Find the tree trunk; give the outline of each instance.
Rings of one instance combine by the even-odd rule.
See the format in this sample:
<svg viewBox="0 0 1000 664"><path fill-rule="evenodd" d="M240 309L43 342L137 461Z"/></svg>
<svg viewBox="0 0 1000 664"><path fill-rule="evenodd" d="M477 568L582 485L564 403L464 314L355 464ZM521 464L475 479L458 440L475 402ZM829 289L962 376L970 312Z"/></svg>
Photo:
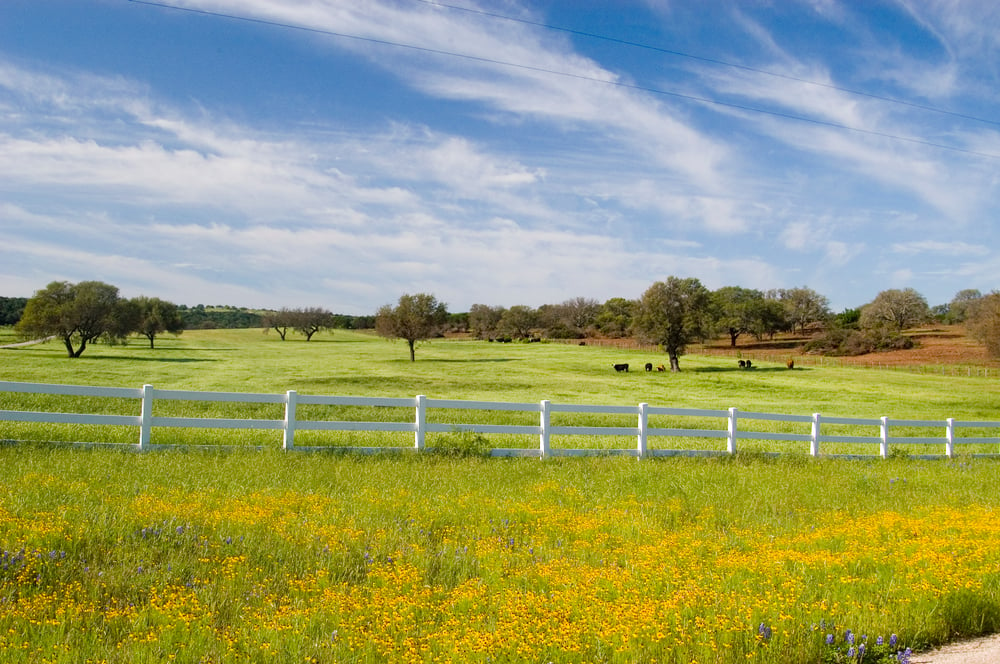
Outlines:
<svg viewBox="0 0 1000 664"><path fill-rule="evenodd" d="M149 340L150 344L150 348L153 349L154 347L154 342L155 334L146 334L146 335Z"/></svg>
<svg viewBox="0 0 1000 664"><path fill-rule="evenodd" d="M680 372L679 361L679 356L675 353L669 353L670 371L673 372Z"/></svg>
<svg viewBox="0 0 1000 664"><path fill-rule="evenodd" d="M415 361L415 339L407 339L408 342L411 362Z"/></svg>
<svg viewBox="0 0 1000 664"><path fill-rule="evenodd" d="M76 357L70 336L64 336L63 338L65 347L70 358Z"/></svg>
<svg viewBox="0 0 1000 664"><path fill-rule="evenodd" d="M737 343L737 339L740 334L740 331L729 328L729 334L731 338L731 347L735 347Z"/></svg>
<svg viewBox="0 0 1000 664"><path fill-rule="evenodd" d="M70 356L77 358L83 353L86 347L87 341L84 337L81 341L80 347Z"/></svg>

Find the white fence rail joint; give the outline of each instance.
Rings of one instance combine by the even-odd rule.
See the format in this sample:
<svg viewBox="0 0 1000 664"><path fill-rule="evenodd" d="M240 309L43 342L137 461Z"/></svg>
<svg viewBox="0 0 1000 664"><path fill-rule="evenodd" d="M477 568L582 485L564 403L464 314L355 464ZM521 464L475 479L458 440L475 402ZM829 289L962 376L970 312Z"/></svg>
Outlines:
<svg viewBox="0 0 1000 664"><path fill-rule="evenodd" d="M535 403L487 402L429 398L421 394L411 398L299 395L294 389L282 394L266 394L159 390L148 384L139 389L45 384L0 381L0 401L3 393L40 394L60 396L129 399L139 400L138 415L0 410L0 422L43 423L138 427L138 440L134 447L141 451L175 446L154 444L155 429L164 427L280 430L282 450L339 450L360 452L401 451L401 447L304 447L294 444L297 431L349 431L413 433L413 451L425 451L428 433L468 432L538 437L538 447L495 448L490 451L491 456L532 456L544 459L554 456L623 455L642 459L654 457L737 454L739 441L759 440L808 445L808 455L820 457L822 443L842 443L879 446L877 455L844 455L888 458L892 445L942 446L944 453L918 456L954 458L959 445L997 445L1000 449L1000 421L919 420L915 419L834 417L820 415L787 415L741 411L734 407L725 410L652 406L644 402L635 406L552 404L548 399ZM284 409L283 419L256 419L154 416L154 404L161 400L270 404L280 404ZM413 409L413 421L301 420L299 405L379 407ZM429 417L429 411L455 411L515 411L539 414L537 424L448 423ZM617 449L569 449L552 446L554 436L634 437L634 446ZM634 417L635 426L610 425L552 424L552 413ZM725 449L664 449L650 444L652 439L725 439ZM655 427L651 422L662 417L725 420L721 428ZM787 423L792 427L803 426L801 433L747 429L747 423L757 421ZM877 435L823 434L823 427L835 426L878 429ZM941 431L940 435L892 436L894 428ZM958 436L959 429L993 430L994 436ZM1000 456L999 450L978 456ZM0 439L7 438L0 428Z"/></svg>

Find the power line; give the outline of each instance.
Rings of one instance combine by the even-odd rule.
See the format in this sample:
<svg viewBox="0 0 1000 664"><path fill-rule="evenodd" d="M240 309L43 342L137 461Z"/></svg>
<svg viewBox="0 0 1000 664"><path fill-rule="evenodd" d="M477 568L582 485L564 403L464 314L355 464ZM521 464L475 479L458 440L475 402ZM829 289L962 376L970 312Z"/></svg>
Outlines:
<svg viewBox="0 0 1000 664"><path fill-rule="evenodd" d="M545 68L410 44L293 24L226 13L178 6L152 0L127 0L132 3L197 14L301 31L437 55L462 59L475 62L518 69L581 80L690 101L714 105L842 130L992 159L1000 159L1000 155L982 152L910 137L856 127L830 121L724 101L656 88Z"/></svg>
<svg viewBox="0 0 1000 664"><path fill-rule="evenodd" d="M821 82L727 61L697 55L640 42L633 41L532 20L471 8L443 3L436 0L412 0L427 5L489 17L603 41L732 68L855 95L972 121L999 126L1000 121L993 120L905 100Z"/></svg>

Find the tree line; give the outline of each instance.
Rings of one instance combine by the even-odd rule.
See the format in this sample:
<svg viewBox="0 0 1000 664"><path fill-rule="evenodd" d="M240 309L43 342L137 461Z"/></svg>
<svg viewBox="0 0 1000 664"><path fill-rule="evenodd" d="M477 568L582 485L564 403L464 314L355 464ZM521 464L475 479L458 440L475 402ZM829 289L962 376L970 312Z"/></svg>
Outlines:
<svg viewBox="0 0 1000 664"><path fill-rule="evenodd" d="M474 303L467 315L468 330L478 339L503 340L547 338L630 337L660 346L668 355L671 371L679 371L679 359L688 345L725 335L734 348L739 337L748 334L759 340L785 331L811 335L805 350L836 355L858 354L914 346L913 340L903 331L926 322L965 323L970 332L994 355L1000 356L1000 293L985 295L976 290L961 290L948 305L931 308L924 297L913 288L882 290L871 303L834 315L826 297L807 287L763 291L728 285L712 292L697 279L670 277L649 287L639 299L612 298L604 303L585 298L574 298L557 305L499 307ZM376 316L376 330L384 336L407 339L413 360L415 342L439 334L448 316L445 306L428 294L403 295L396 307L385 305ZM422 325L402 325L397 319L419 317L423 311Z"/></svg>
<svg viewBox="0 0 1000 664"><path fill-rule="evenodd" d="M337 328L374 328L379 335L406 340L413 361L417 342L442 335L447 329L466 331L481 339L506 341L545 338L630 337L661 346L669 356L671 370L679 371L679 359L688 344L725 336L734 348L743 334L759 340L784 332L811 333L805 350L828 354L856 354L912 346L914 341L903 334L905 329L934 320L962 324L994 355L1000 356L1000 292L985 295L974 289L960 291L949 304L930 308L925 298L912 288L883 290L868 304L833 315L826 297L807 287L763 291L728 285L711 292L698 279L670 277L649 287L639 299L612 298L603 303L580 296L555 305L498 307L475 303L467 313L453 314L430 293L404 294L395 305L384 305L371 317L342 316L318 307L254 312L233 307L187 307L151 297L121 298L116 287L97 281L51 283L21 304L18 298L0 298L0 314L19 317L15 328L26 338L54 337L62 340L70 357L78 357L89 343L99 340L119 343L135 332L147 337L152 348L156 335L181 332L195 316L221 311L240 323L249 322L245 315L252 313L254 326L276 331L283 341L291 330L310 339L319 331Z"/></svg>

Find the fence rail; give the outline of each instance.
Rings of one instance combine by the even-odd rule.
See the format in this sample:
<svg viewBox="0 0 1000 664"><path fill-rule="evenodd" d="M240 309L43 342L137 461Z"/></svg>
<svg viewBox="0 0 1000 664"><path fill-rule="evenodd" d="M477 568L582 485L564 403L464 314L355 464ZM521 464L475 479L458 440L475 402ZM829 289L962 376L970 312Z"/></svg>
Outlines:
<svg viewBox="0 0 1000 664"><path fill-rule="evenodd" d="M146 384L140 389L11 382L0 381L0 392L100 398L137 399L139 415L0 410L0 422L46 423L138 427L138 443L125 445L141 451L174 447L152 442L154 428L242 429L282 431L281 447L286 450L340 450L369 452L409 449L424 450L427 433L467 432L538 437L538 447L491 449L491 456L580 456L600 454L634 456L640 458L683 455L694 456L736 454L739 440L771 441L808 444L808 454L819 457L822 443L841 443L878 446L877 453L828 456L888 457L891 445L941 445L943 454L917 455L928 458L954 457L957 445L1000 445L1000 421L973 421L836 417L819 415L790 415L713 409L660 407L641 403L635 406L554 404L545 399L537 403L521 403L435 399L420 395L412 398L300 395L294 390L281 394L266 394L162 390ZM172 400L226 403L276 404L284 407L283 419L259 419L159 416L153 414L155 402ZM413 433L413 447L295 446L296 431L386 432ZM297 417L298 406L350 406L413 409L411 421L308 420ZM538 425L429 421L429 412L445 410L478 411L511 411L538 414ZM553 446L553 439L562 436L635 437L634 446L617 449L576 449ZM635 426L552 425L552 414L635 416ZM726 439L726 449L672 449L650 445L651 439L675 439L679 438ZM650 418L722 419L720 428L651 427ZM808 432L796 433L746 429L745 422L779 422L808 427ZM877 428L877 435L851 435L822 433L823 425ZM940 429L940 436L891 436L891 429ZM958 429L994 430L995 436L957 436ZM975 456L1000 456L999 452Z"/></svg>

